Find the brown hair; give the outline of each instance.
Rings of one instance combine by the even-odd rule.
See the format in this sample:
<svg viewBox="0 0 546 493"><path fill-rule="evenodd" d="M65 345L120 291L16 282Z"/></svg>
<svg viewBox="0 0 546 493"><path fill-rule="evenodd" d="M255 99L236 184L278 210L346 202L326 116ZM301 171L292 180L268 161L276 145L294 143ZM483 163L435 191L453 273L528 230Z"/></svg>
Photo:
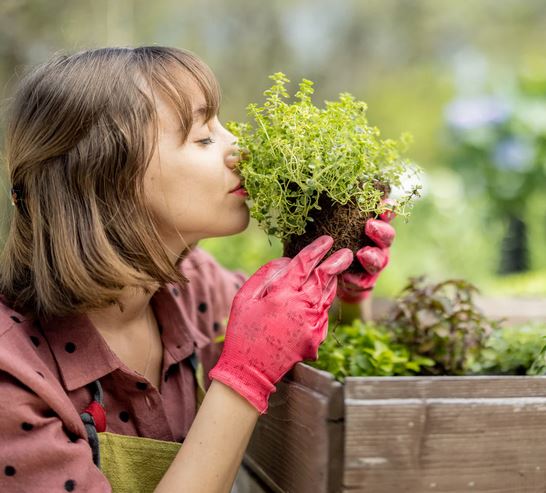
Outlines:
<svg viewBox="0 0 546 493"><path fill-rule="evenodd" d="M188 251L184 250L174 267L166 254L153 218L144 203L143 178L157 143L158 119L154 102L154 90L159 91L178 113L185 142L192 124L192 108L188 93L188 80L197 84L203 93L207 104L207 120L218 112L220 95L216 79L205 63L188 51L155 46L134 48L105 48L58 56L34 70L22 80L12 102L6 137L6 159L11 186L18 190L16 205L0 260L0 291L13 309L41 317L82 312L116 303L121 289L126 286L139 286L147 292L157 283L179 282L183 287L188 281L177 267Z"/></svg>

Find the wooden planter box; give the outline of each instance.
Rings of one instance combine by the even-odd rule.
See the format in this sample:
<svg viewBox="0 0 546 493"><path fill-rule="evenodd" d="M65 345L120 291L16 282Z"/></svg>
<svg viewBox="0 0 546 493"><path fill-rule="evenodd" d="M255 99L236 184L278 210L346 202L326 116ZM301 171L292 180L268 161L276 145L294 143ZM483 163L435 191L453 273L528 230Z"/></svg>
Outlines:
<svg viewBox="0 0 546 493"><path fill-rule="evenodd" d="M299 363L271 398L268 413L260 417L243 463L264 482L264 491L303 493L310 492L369 492L373 493L426 492L543 493L546 488L546 377L350 377L343 386L329 374Z"/></svg>
<svg viewBox="0 0 546 493"><path fill-rule="evenodd" d="M421 493L426 492L537 493L546 491L546 377L495 376L475 377L351 377L342 385L329 374L300 363L277 385L277 392L271 396L268 413L260 417L244 458L244 467L259 479L254 491L302 493L340 492L393 493L404 492Z"/></svg>

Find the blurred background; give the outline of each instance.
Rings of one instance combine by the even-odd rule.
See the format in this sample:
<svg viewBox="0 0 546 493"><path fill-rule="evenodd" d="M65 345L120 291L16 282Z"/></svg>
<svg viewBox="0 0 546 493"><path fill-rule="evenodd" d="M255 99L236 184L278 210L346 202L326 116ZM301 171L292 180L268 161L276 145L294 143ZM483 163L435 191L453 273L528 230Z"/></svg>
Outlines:
<svg viewBox="0 0 546 493"><path fill-rule="evenodd" d="M381 276L375 292L381 296L393 296L405 285L408 276L426 274L432 281L460 276L476 284L487 295L546 295L546 65L546 4L541 0L278 0L266 2L247 0L1 0L0 5L0 84L3 104L9 98L20 74L59 51L71 52L87 48L111 45L130 46L148 44L169 45L189 49L201 56L217 74L223 90L222 121L244 120L247 103L263 101L263 91L270 86L268 75L281 70L295 83L304 77L315 81L315 105L347 91L368 103L370 123L378 126L385 137L396 137L408 130L415 138L408 155L424 169L422 196L408 221L394 220L398 234L389 268ZM280 242L268 237L252 223L246 232L232 237L208 239L199 243L227 267L253 273L260 265L282 254ZM4 170L1 178L0 233L3 238L12 211Z"/></svg>

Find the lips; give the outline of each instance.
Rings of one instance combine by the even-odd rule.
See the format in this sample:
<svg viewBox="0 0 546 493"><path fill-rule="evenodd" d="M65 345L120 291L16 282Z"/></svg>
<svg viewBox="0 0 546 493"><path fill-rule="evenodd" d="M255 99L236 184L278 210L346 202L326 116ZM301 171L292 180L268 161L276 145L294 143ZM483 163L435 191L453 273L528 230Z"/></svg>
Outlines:
<svg viewBox="0 0 546 493"><path fill-rule="evenodd" d="M229 191L229 193L231 193L240 189L244 187L243 186L241 182L239 182L236 186Z"/></svg>

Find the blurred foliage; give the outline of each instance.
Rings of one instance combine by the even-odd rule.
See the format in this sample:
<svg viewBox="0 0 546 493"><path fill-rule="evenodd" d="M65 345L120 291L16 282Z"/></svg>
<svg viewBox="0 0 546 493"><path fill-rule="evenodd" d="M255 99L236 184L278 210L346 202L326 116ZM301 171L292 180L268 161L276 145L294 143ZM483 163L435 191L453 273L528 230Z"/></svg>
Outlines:
<svg viewBox="0 0 546 493"><path fill-rule="evenodd" d="M535 89L531 95L523 91L524 83L520 81L506 95L482 95L470 98L458 98L447 107L447 119L451 130L454 166L463 175L469 195L487 195L490 201L491 213L503 215L515 213L524 210L528 199L535 191L542 190L546 177L546 92L537 96Z"/></svg>
<svg viewBox="0 0 546 493"><path fill-rule="evenodd" d="M383 0L278 0L271 2L254 2L250 0L80 0L3 0L0 4L0 81L4 97L8 97L19 74L59 50L73 51L90 47L110 45L166 44L190 49L204 58L218 76L224 92L221 120L244 120L246 104L260 99L269 73L284 70L295 80L306 78L317 82L316 102L333 99L344 90L369 103L368 121L382 129L385 136L394 138L407 129L414 137L410 156L427 171L428 191L413 209L411 221L394 220L398 235L393 247L390 265L380 278L375 292L392 297L403 287L408 277L425 273L432 279L463 277L483 288L532 293L536 285L542 294L546 283L546 194L536 191L531 194L524 209L528 226L532 272L526 280L496 284L495 271L504 224L486 218L489 197L482 195L468 198L462 177L450 168L446 148L450 139L444 131L444 107L455 97L461 85L476 87L486 72L495 80L510 80L515 73L525 73L525 91L543 91L546 33L546 4L541 0L478 0L470 2ZM274 238L268 238L251 222L250 228L238 236L203 240L200 244L212 252L225 266L251 273L268 260L281 255L282 249ZM1 228L5 231L10 209L8 185L0 180L4 194L0 204Z"/></svg>
<svg viewBox="0 0 546 493"><path fill-rule="evenodd" d="M546 336L546 324L536 322L515 326L507 326L494 331L484 345L479 358L469 364L469 371L478 374L487 374L536 375L543 374L546 369L546 363L545 354L543 349Z"/></svg>
<svg viewBox="0 0 546 493"><path fill-rule="evenodd" d="M527 374L534 375L546 375L546 337L544 327L542 327L542 338L541 336L542 343L542 347L538 355L534 360L532 365ZM538 324L527 330L531 331L535 331L540 332L541 328Z"/></svg>
<svg viewBox="0 0 546 493"><path fill-rule="evenodd" d="M546 296L546 269L529 272L521 273L491 279L484 283L484 290L488 292L491 296L497 295L504 296L509 295L527 297L535 295Z"/></svg>
<svg viewBox="0 0 546 493"><path fill-rule="evenodd" d="M467 196L484 195L488 197L488 209L489 221L501 219L507 221L506 233L501 244L501 255L498 271L503 274L526 271L529 266L527 220L526 215L527 203L534 193L541 194L546 177L546 72L541 72L542 82L538 74L515 73L500 80L490 81L484 76L480 77L477 84L470 90L461 83L460 94L446 107L446 118L451 144L448 148L452 166L464 177Z"/></svg>

